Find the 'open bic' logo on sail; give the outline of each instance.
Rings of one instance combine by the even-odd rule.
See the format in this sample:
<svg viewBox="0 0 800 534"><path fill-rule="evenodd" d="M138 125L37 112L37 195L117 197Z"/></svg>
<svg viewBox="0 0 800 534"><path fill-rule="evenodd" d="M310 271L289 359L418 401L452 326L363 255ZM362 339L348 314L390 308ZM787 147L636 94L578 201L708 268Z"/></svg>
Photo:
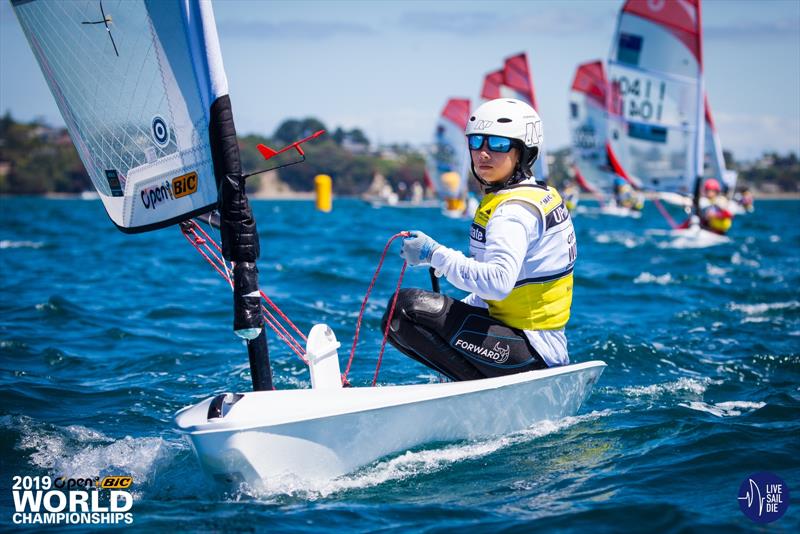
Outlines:
<svg viewBox="0 0 800 534"><path fill-rule="evenodd" d="M190 173L177 177L172 180L172 188L175 198L179 198L196 192L198 184L198 177L196 172L190 172Z"/></svg>

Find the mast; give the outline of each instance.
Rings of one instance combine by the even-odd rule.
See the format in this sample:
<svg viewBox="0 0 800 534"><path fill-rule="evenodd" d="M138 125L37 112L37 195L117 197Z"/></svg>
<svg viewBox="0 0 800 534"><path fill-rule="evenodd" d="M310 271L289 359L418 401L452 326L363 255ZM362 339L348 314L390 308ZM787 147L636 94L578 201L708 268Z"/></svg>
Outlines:
<svg viewBox="0 0 800 534"><path fill-rule="evenodd" d="M233 264L233 290L234 332L246 341L254 391L271 390L273 386L267 343L263 323L257 261L260 254L260 243L255 219L246 194L246 185L242 170L239 150L230 97L227 92L211 102L208 131L214 170L219 192L218 205L223 258ZM211 4L200 1L198 6L205 31L214 34L209 41L213 44L207 50L209 63L218 62L217 74L222 73L221 58Z"/></svg>
<svg viewBox="0 0 800 534"><path fill-rule="evenodd" d="M234 316L233 329L236 334L246 340L254 392L273 389L268 350L261 311L261 302L258 271L256 262L260 254L260 246L256 222L246 194L246 184L242 172L238 145L229 96L224 95L212 103L209 129L215 173L220 186L219 206L222 247L224 259L233 263L233 304Z"/></svg>
<svg viewBox="0 0 800 534"><path fill-rule="evenodd" d="M703 66L702 41L702 33L701 0L697 0L696 10L697 22L697 41L698 79L696 99L697 109L697 123L695 143L695 185L692 205L694 214L699 214L699 205L700 193L703 180L704 168L704 157L705 153L704 149L705 133L705 90Z"/></svg>

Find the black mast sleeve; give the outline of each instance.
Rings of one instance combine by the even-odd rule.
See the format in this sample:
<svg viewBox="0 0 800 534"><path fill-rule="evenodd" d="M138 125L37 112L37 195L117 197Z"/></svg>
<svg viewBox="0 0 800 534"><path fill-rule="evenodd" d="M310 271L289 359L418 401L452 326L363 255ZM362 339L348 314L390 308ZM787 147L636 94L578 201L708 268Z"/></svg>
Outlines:
<svg viewBox="0 0 800 534"><path fill-rule="evenodd" d="M242 173L238 143L231 106L230 98L226 95L217 99L211 106L211 117L209 132L213 161L219 192L220 227L223 255L226 260L234 262L234 330L239 331L262 328L263 323L260 306L258 275L256 264L260 251L256 223L246 195L245 182Z"/></svg>
<svg viewBox="0 0 800 534"><path fill-rule="evenodd" d="M270 363L261 310L261 299L259 291L258 271L256 263L260 253L259 239L255 220L246 195L245 182L242 171L238 144L229 95L225 95L215 100L211 107L209 135L215 174L219 195L220 229L223 255L226 260L234 262L233 277L234 331L248 339L247 344L254 391L273 389Z"/></svg>

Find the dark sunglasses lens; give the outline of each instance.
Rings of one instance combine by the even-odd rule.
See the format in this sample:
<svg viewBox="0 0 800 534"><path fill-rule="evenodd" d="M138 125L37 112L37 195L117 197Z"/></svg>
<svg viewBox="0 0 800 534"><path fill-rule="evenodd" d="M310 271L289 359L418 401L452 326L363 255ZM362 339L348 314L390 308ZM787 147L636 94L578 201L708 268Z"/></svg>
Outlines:
<svg viewBox="0 0 800 534"><path fill-rule="evenodd" d="M468 137L469 143L469 148L472 150L479 150L484 142L484 135L472 135Z"/></svg>
<svg viewBox="0 0 800 534"><path fill-rule="evenodd" d="M510 151L512 144L512 140L504 137L490 136L488 140L489 149L495 152L506 153Z"/></svg>

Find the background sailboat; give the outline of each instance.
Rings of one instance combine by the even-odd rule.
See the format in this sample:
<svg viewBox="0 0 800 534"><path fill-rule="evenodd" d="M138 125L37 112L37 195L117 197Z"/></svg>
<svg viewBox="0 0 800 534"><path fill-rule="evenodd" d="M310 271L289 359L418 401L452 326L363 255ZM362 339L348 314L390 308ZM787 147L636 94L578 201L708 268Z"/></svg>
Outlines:
<svg viewBox="0 0 800 534"><path fill-rule="evenodd" d="M461 98L452 98L447 101L436 123L433 145L426 153L426 172L435 192L442 202L444 213L461 216L467 208L468 184L470 172L470 157L464 133L470 112L470 100Z"/></svg>
<svg viewBox="0 0 800 534"><path fill-rule="evenodd" d="M580 65L576 71L570 91L569 116L573 165L572 169L577 183L585 191L595 195L601 205L599 209L583 208L583 212L594 212L604 215L639 218L644 202L644 198L631 187L639 187L638 181L618 175L612 163L614 156L608 142L609 115L608 111L609 99L609 86L601 60Z"/></svg>
<svg viewBox="0 0 800 534"><path fill-rule="evenodd" d="M480 96L487 100L504 97L516 98L528 102L541 116L541 111L537 104L532 76L528 61L527 54L523 52L505 59L503 69L486 74ZM534 174L537 180L547 182L549 174L545 144L540 149L539 155L534 165Z"/></svg>
<svg viewBox="0 0 800 534"><path fill-rule="evenodd" d="M664 199L691 206L696 213L703 179L715 177L732 195L737 175L726 170L721 146L713 121L704 85L703 70L701 7L700 0L678 0L674 2L651 2L643 0L628 0L621 10L608 62L610 82L608 94L609 127L608 136L608 159L615 173L641 188L662 193ZM671 225L677 226L658 201L657 206Z"/></svg>
<svg viewBox="0 0 800 534"><path fill-rule="evenodd" d="M647 189L692 195L697 177L702 175L705 132L702 66L702 47L699 0L682 0L675 2L648 2L644 0L628 0L621 10L608 62L610 83L609 106L609 133L610 161L616 172Z"/></svg>
<svg viewBox="0 0 800 534"><path fill-rule="evenodd" d="M606 147L608 124L607 102L608 84L603 63L598 61L581 64L576 70L570 92L569 117L571 140L571 150L576 180L583 190L603 197L612 193L616 176L609 164Z"/></svg>

